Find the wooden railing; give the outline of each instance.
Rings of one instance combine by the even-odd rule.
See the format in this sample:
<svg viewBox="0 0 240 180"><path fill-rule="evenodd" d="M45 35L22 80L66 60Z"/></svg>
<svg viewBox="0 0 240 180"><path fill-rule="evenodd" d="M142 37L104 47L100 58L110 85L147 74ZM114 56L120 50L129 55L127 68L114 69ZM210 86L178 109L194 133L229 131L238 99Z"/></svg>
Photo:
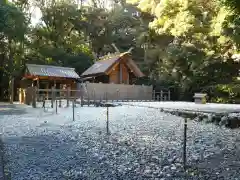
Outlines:
<svg viewBox="0 0 240 180"><path fill-rule="evenodd" d="M54 101L58 100L60 104L62 99L67 101L67 106L69 106L70 101L75 101L79 100L79 101L83 107L84 104L90 105L88 104L95 104L96 102L117 101L168 101L171 99L170 94L171 96L170 91L151 92L147 92L140 94L132 94L129 92L127 92L127 96L125 93L124 98L125 99L120 98L122 97L119 91L109 93L109 92L102 93L102 96L96 98L95 93L94 91L90 92L84 92L84 90L71 90L70 88L66 89L39 89L32 87L26 91L29 91L26 95L27 103L25 104L32 104L32 106L36 108L37 102L45 102L46 100L50 100L52 105L50 106L53 106ZM151 94L146 94L146 93L150 93ZM147 97L149 98L144 98Z"/></svg>

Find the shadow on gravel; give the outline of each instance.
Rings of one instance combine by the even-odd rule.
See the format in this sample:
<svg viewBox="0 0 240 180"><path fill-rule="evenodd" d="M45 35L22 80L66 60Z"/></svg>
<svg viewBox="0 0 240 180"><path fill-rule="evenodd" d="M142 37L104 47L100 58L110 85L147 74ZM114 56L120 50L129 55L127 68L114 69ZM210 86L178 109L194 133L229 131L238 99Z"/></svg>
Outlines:
<svg viewBox="0 0 240 180"><path fill-rule="evenodd" d="M3 115L19 115L26 114L26 113L25 109L20 107L22 105L7 104L1 104L0 102L0 116Z"/></svg>
<svg viewBox="0 0 240 180"><path fill-rule="evenodd" d="M131 162L129 158L129 162L114 162L122 156L124 156L132 149L127 149L127 145L117 145L115 151L110 151L108 146L110 145L107 139L99 139L99 141L103 141L103 147L94 152L90 151L97 147L93 141L88 141L87 137L83 137L74 139L68 135L64 135L65 137L58 136L61 135L57 132L50 135L15 137L6 137L4 140L6 145L7 163L6 167L12 179L21 179L24 177L25 180L36 179L34 180L47 179L56 179L87 180L131 180L138 180L161 179L163 176L153 174L148 177L144 176L140 173L136 173L136 168L133 166L138 166L139 162ZM185 176L180 176L171 174L173 176L164 178L166 180L186 180ZM123 155L113 153L121 146L126 146L126 152L122 151ZM131 169L126 168L124 171L120 171L121 164L130 163L129 168ZM145 159L148 165L148 158L145 157L138 154L140 160ZM82 140L86 142L82 144L79 144ZM102 152L106 154L106 156L101 156ZM140 165L145 167L145 163Z"/></svg>
<svg viewBox="0 0 240 180"><path fill-rule="evenodd" d="M127 148L127 144L115 144L116 148L113 152L109 150L109 141L105 138L102 148L94 152L94 153L90 150L96 148L95 143L86 139L82 136L80 138L86 142L83 144L78 144L81 140L77 138L75 139L67 135L64 137L59 137L60 133L56 132L51 135L12 137L5 138L4 140L7 145L6 151L7 157L7 169L10 174L11 179L21 179L24 177L25 180L36 179L56 179L86 180L131 180L149 180L153 179L176 180L208 180L213 178L204 178L208 175L199 177L199 173L194 170L188 173L180 172L174 172L177 170L171 170L164 175L158 175L150 173L148 177L144 175L142 169L138 174L135 167L136 166L140 165L140 167L149 166L149 158L145 157L141 153L137 154L139 161L131 162L131 157L128 162L121 162L115 163L116 159L120 158L121 154L124 156L131 151L137 152L133 149ZM121 164L130 163L128 168L120 172ZM123 145L126 149L126 152L122 152L114 153L118 148L123 148ZM106 156L101 156L102 152L106 153ZM161 167L163 162L159 162L159 168ZM195 172L195 176L191 174ZM142 160L146 161L143 164ZM101 142L103 139L99 139Z"/></svg>
<svg viewBox="0 0 240 180"><path fill-rule="evenodd" d="M202 174L202 178L204 179L217 180L232 180L239 179L240 159L240 151L238 150L231 150L233 151L227 150L225 150L221 152L221 153L210 156L197 164L193 165L200 174Z"/></svg>
<svg viewBox="0 0 240 180"><path fill-rule="evenodd" d="M60 138L53 135L42 135L44 136L22 137L13 137L5 138L4 140L7 145L6 152L7 150L7 168L10 175L11 179L23 179L27 180L34 179L38 180L43 179L68 179L75 180L84 179L88 180L95 179L122 179L113 174L114 169L107 164L103 163L97 158L93 156L93 154L88 152L89 148L94 148L94 144L89 144L89 147L78 145L77 141L73 140L70 138Z"/></svg>

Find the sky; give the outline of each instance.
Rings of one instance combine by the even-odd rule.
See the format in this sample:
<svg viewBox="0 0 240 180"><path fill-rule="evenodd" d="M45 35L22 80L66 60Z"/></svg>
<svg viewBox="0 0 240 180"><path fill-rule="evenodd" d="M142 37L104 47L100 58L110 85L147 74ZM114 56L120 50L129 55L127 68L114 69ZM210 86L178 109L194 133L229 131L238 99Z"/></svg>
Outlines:
<svg viewBox="0 0 240 180"><path fill-rule="evenodd" d="M37 25L35 24L39 23L41 16L41 12L39 8L35 7L31 7L30 9L30 13L31 11L32 13L31 21L32 25Z"/></svg>

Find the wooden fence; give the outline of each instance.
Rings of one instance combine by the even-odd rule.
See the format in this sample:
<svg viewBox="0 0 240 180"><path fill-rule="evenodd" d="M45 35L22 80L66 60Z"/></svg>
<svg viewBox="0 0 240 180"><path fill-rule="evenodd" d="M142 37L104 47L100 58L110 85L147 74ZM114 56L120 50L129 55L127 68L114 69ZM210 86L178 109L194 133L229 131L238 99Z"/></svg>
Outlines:
<svg viewBox="0 0 240 180"><path fill-rule="evenodd" d="M80 85L80 87L83 93L83 96L90 99L100 100L104 99L113 100L152 100L152 94L153 90L152 86L138 85L132 85L118 84L114 84L94 83L87 83L89 82Z"/></svg>
<svg viewBox="0 0 240 180"><path fill-rule="evenodd" d="M128 85L128 89L120 88L116 89L116 90L108 88L108 91L104 91L102 84L95 86L95 83L93 86L89 86L82 87L78 90L64 89L66 90L53 88L51 89L38 89L35 87L30 87L23 91L19 97L22 102L29 105L31 104L35 108L37 102L42 102L46 100L50 100L53 107L53 102L57 100L67 100L67 106L69 106L69 101L75 100L79 100L80 104L87 103L88 105L92 102L107 101L134 101L132 100L139 101L169 101L171 98L170 91L164 91L156 92L151 90L149 86L136 86ZM102 89L96 88L98 87L102 87ZM120 86L115 86L118 87Z"/></svg>

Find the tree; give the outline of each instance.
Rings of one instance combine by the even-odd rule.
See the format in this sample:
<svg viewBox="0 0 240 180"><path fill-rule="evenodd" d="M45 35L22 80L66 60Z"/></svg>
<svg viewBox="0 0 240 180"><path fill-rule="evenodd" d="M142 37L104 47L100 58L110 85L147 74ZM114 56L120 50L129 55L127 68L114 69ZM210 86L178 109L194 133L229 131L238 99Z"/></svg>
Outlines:
<svg viewBox="0 0 240 180"><path fill-rule="evenodd" d="M144 80L148 84L152 83L167 87L172 87L182 94L183 99L191 98L194 91L201 91L216 92L220 94L226 94L226 87L235 87L231 90L235 92L236 77L238 76L239 63L233 61L231 57L239 52L239 2L235 0L216 0L212 1L202 0L132 0L131 4L123 0L99 1L93 0L91 4L87 5L81 0L49 0L32 1L24 0L15 0L10 3L5 2L0 5L0 28L0 74L1 96L10 92L12 88L8 88L10 80L20 75L26 63L47 64L75 67L79 74L89 67L98 57L116 51L113 44L122 52L131 49L133 57L138 63L143 72L149 77ZM33 5L40 9L42 17L36 26L31 25L31 10Z"/></svg>
<svg viewBox="0 0 240 180"><path fill-rule="evenodd" d="M42 64L52 64L66 66L71 66L76 68L77 72L81 73L88 67L90 66L92 62L91 51L89 46L85 39L82 31L77 31L74 22L77 21L82 22L84 18L84 10L78 9L74 4L62 2L56 3L49 7L41 6L42 16L42 22L37 26L33 29L30 35L31 39L31 42L29 42L29 48L31 48L30 56L34 55L40 58ZM32 62L36 62L36 61L32 58Z"/></svg>
<svg viewBox="0 0 240 180"><path fill-rule="evenodd" d="M22 56L21 42L23 42L25 38L25 34L27 30L26 18L25 17L24 13L14 6L15 5L10 3L6 3L1 5L0 6L0 16L2 17L0 23L0 32L1 56L0 77L1 77L0 81L3 82L0 84L4 87L8 80L9 82L9 92L11 92L11 98L10 100L12 103L13 99L13 93L14 87L13 80L16 75L17 77L18 70L20 69L21 63L21 54ZM2 88L1 95L1 97L3 97L5 93L6 89ZM8 78L3 78L6 77Z"/></svg>
<svg viewBox="0 0 240 180"><path fill-rule="evenodd" d="M239 49L240 47L240 11L240 1L236 0L220 0L220 3L221 1L223 5L229 9L229 12L226 17L224 22L223 23L224 30L225 34L226 35L232 39L235 43L237 49Z"/></svg>
<svg viewBox="0 0 240 180"><path fill-rule="evenodd" d="M223 33L223 23L228 22L227 17L229 13L226 8L222 7L220 3L216 1L196 0L185 0L181 1L175 0L171 1L167 0L158 1L154 0L141 0L133 2L144 12L153 14L155 18L148 26L156 32L155 37L165 37L166 41L163 46L156 42L149 51L155 52L151 58L155 59L155 68L151 69L153 70L152 78L156 80L167 81L171 84L175 84L177 87L185 97L191 97L192 92L201 90L202 87L220 83L226 83L226 78L230 83L237 75L237 65L233 66L229 66L227 65L233 61L229 59L235 48L232 40ZM221 69L213 71L211 67L218 67ZM225 67L231 67L232 74L229 73L230 69L224 68ZM220 75L227 77L223 79L218 78ZM218 74L219 70L222 74Z"/></svg>

